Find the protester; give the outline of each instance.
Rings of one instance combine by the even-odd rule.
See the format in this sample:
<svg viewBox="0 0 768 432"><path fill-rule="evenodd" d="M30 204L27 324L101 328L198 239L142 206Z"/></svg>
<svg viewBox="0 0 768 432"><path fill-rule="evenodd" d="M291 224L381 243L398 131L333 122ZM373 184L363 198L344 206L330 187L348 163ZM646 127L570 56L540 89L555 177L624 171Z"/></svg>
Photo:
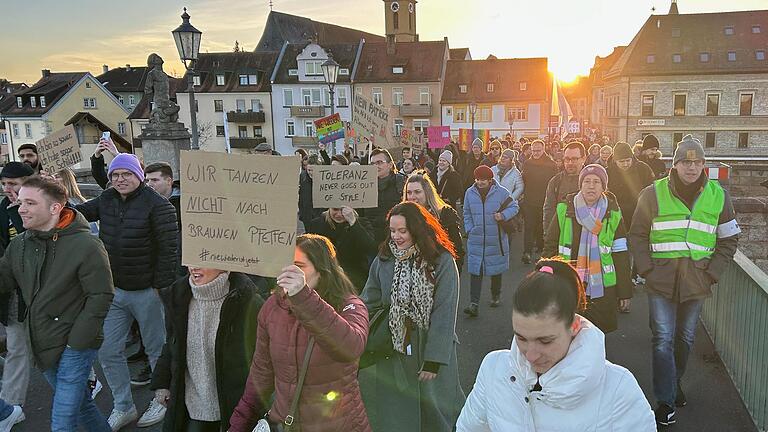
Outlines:
<svg viewBox="0 0 768 432"><path fill-rule="evenodd" d="M638 273L645 278L648 296L653 349L653 379L654 395L657 401L656 422L665 426L676 422L676 408L687 404L681 381L684 374L704 300L711 295L711 285L716 283L729 265L736 251L740 232L729 193L715 180L709 180L704 169L705 153L701 143L687 134L677 146L669 176L656 181L641 192L630 231L630 246Z"/></svg>
<svg viewBox="0 0 768 432"><path fill-rule="evenodd" d="M632 148L633 155L634 155L636 160L641 161L642 161L643 157L643 153L642 146L643 140L637 140Z"/></svg>
<svg viewBox="0 0 768 432"><path fill-rule="evenodd" d="M397 162L396 166L397 170L401 171L403 169L403 165L406 160L411 160L411 162L413 162L412 157L412 149L409 147L403 147L401 153L401 159Z"/></svg>
<svg viewBox="0 0 768 432"><path fill-rule="evenodd" d="M377 244L374 240L371 232L372 228L361 218L355 210L349 207L330 208L311 221L307 227L306 232L323 236L329 239L335 247L339 264L352 282L356 293L360 292L368 279L369 257L375 256L377 249Z"/></svg>
<svg viewBox="0 0 768 432"><path fill-rule="evenodd" d="M272 148L270 144L266 142L263 142L254 147L253 152L254 154L267 155L280 156L281 154Z"/></svg>
<svg viewBox="0 0 768 432"><path fill-rule="evenodd" d="M414 202L424 207L434 216L439 220L441 226L445 230L454 246L456 253L456 259L457 267L460 273L463 266L465 254L461 231L461 223L458 214L455 209L446 203L439 195L430 177L421 170L408 177L402 200Z"/></svg>
<svg viewBox="0 0 768 432"><path fill-rule="evenodd" d="M508 190L497 183L493 178L493 172L489 167L482 165L475 170L475 185L466 191L463 210L464 227L467 235L468 270L470 274L470 303L463 312L471 317L478 317L483 275L491 276L491 307L499 306L503 273L509 269L509 242L506 231L498 224L509 220L517 214L519 208L516 200L511 197Z"/></svg>
<svg viewBox="0 0 768 432"><path fill-rule="evenodd" d="M519 153L517 163L520 168L522 173L522 168L524 165L525 161L531 157L531 144L530 144L526 142L521 147L520 155Z"/></svg>
<svg viewBox="0 0 768 432"><path fill-rule="evenodd" d="M155 367L150 388L155 391L155 397L137 424L138 427L147 427L163 421L163 430L168 432L192 430L197 431L217 431L228 428L230 417L244 390L250 363L255 350L258 313L264 302L257 292L256 287L247 275L208 268L190 267L188 278L179 279L171 288L167 296L166 315L168 338Z"/></svg>
<svg viewBox="0 0 768 432"><path fill-rule="evenodd" d="M258 317L257 344L244 392L230 420L229 432L251 432L256 422L266 414L271 423L292 423L303 432L344 431L356 432L371 430L357 379L357 362L365 347L368 331L368 315L364 303L354 294L355 288L338 264L334 247L329 240L321 236L310 234L297 237L294 265L286 267L277 279L278 288L263 306ZM297 376L303 367L305 355L309 358L304 387L297 390ZM301 391L296 412L290 412L295 391ZM269 405L274 391L274 401Z"/></svg>
<svg viewBox="0 0 768 432"><path fill-rule="evenodd" d="M539 252L543 247L543 208L549 182L556 173L555 163L544 151L545 146L543 141L535 140L531 145L531 153L524 163L522 169L523 181L525 185L525 193L522 203L522 209L525 221L524 249L521 260L524 264L531 264L531 255L534 251L534 246Z"/></svg>
<svg viewBox="0 0 768 432"><path fill-rule="evenodd" d="M372 224L374 238L378 243L384 240L387 236L388 225L387 222L387 214L391 208L397 204L401 199L406 178L396 172L394 163L390 154L386 149L374 149L371 153L370 162L377 168L378 190L378 203L377 207L364 209L362 215Z"/></svg>
<svg viewBox="0 0 768 432"><path fill-rule="evenodd" d="M123 153L115 157L110 164L108 174L113 185L99 196L75 207L91 222L100 221L100 236L109 255L112 273L115 284L115 296L104 323L104 343L99 352L99 359L114 399L114 408L109 419L110 425L115 432L135 420L138 416L131 393L131 384L145 385L150 383L150 373L161 353L165 340L162 304L157 290L170 286L174 282L177 272L178 227L175 211L170 202L145 184L144 173L135 155ZM131 324L135 319L139 324L141 335L150 364L135 378L131 379L125 352L125 343Z"/></svg>
<svg viewBox="0 0 768 432"><path fill-rule="evenodd" d="M456 349L457 341L455 324L459 289L458 272L454 261L455 249L436 218L423 207L411 202L403 202L392 209L389 215L389 233L372 264L369 278L361 297L370 311L389 306L387 323L390 330L393 352L376 363L374 381L367 397L369 410L377 421L373 430L384 432L393 431L451 431L454 426L465 397L459 383Z"/></svg>
<svg viewBox="0 0 768 432"><path fill-rule="evenodd" d="M118 155L119 152L111 138L107 139L101 137L94 153L90 158L91 166L91 174L98 185L103 189L107 188L109 181L107 174L105 159L103 155L105 151L109 153L114 157Z"/></svg>
<svg viewBox="0 0 768 432"><path fill-rule="evenodd" d="M496 183L507 189L513 199L519 200L523 193L524 189L524 183L520 172L515 165L515 151L511 149L505 149L502 153L498 163L492 170Z"/></svg>
<svg viewBox="0 0 768 432"><path fill-rule="evenodd" d="M489 152L486 156L481 165L485 165L491 168L497 164L501 155L502 148L501 143L497 140L492 140L489 146Z"/></svg>
<svg viewBox="0 0 768 432"><path fill-rule="evenodd" d="M600 154L601 146L598 144L592 144L589 148L588 153L585 164L591 164L598 163L598 162L600 158Z"/></svg>
<svg viewBox="0 0 768 432"><path fill-rule="evenodd" d="M404 159L401 163L401 167L398 173L404 176L409 176L416 168L414 161L411 159Z"/></svg>
<svg viewBox="0 0 768 432"><path fill-rule="evenodd" d="M19 146L18 151L18 155L21 161L22 162L30 166L33 170L35 174L39 174L43 169L42 165L39 161L38 150L36 144L32 143L27 143Z"/></svg>
<svg viewBox="0 0 768 432"><path fill-rule="evenodd" d="M632 372L606 360L604 334L588 320L578 314L586 305L584 288L576 271L565 262L554 260L540 260L536 266L536 270L528 274L514 293L512 301L512 324L514 335L510 349L491 352L483 360L473 387L456 425L456 432L551 431L590 431L601 432L618 431L647 432L656 431L650 407Z"/></svg>
<svg viewBox="0 0 768 432"><path fill-rule="evenodd" d="M314 166L323 165L317 155L309 155L306 168L300 175L299 182L299 198L298 202L299 214L299 219L305 226L320 215L326 209L322 208L315 208L313 201L313 180Z"/></svg>
<svg viewBox="0 0 768 432"><path fill-rule="evenodd" d="M466 158L465 170L463 174L464 178L464 190L473 185L474 181L473 174L475 169L482 164L486 156L486 155L482 152L484 144L481 138L475 138L471 145L470 151Z"/></svg>
<svg viewBox="0 0 768 432"><path fill-rule="evenodd" d="M438 193L445 202L455 209L458 201L462 197L464 190L462 183L461 175L453 168L453 153L445 149L440 155L436 169L431 174L431 178L435 180Z"/></svg>
<svg viewBox="0 0 768 432"><path fill-rule="evenodd" d="M659 149L659 141L654 135L650 134L644 137L642 143L642 161L649 165L657 179L667 176L668 171L665 163L660 159L662 155Z"/></svg>
<svg viewBox="0 0 768 432"><path fill-rule="evenodd" d="M23 220L26 231L11 240L0 263L0 292L7 293L18 290L27 306L22 319L29 330L30 343L35 361L54 391L51 415L51 431L76 431L79 423L93 431L108 431L110 427L93 402L88 384L88 378L99 347L102 343L104 319L113 297L113 283L107 254L101 242L92 235L84 217L67 206L66 190L53 180L34 177L25 181L18 193L20 203L18 211Z"/></svg>
<svg viewBox="0 0 768 432"><path fill-rule="evenodd" d="M146 184L160 195L166 198L174 206L179 224L181 223L181 208L180 201L181 195L180 182L174 180L174 176L172 166L166 162L157 162L148 165L144 168L145 180Z"/></svg>
<svg viewBox="0 0 768 432"><path fill-rule="evenodd" d="M563 154L563 160L564 170L555 175L548 183L543 208L543 234L546 239L548 229L555 215L555 211L558 204L564 200L567 195L576 192L580 189L579 180L579 176L586 160L585 148L580 142L574 141L567 145Z"/></svg>
<svg viewBox="0 0 768 432"><path fill-rule="evenodd" d="M654 174L648 165L641 161L635 159L631 149L627 143L619 142L613 147L613 163L609 164L607 169L609 181L609 190L616 196L620 208L622 212L622 217L626 228L630 228L640 192L654 181Z"/></svg>
<svg viewBox="0 0 768 432"><path fill-rule="evenodd" d="M612 147L608 145L604 145L600 150L600 157L597 163L607 169L607 168L612 160L613 152Z"/></svg>
<svg viewBox="0 0 768 432"><path fill-rule="evenodd" d="M614 195L606 190L609 183L608 175L604 168L596 163L582 168L579 178L580 191L566 196L564 200L557 205L556 212L548 230L543 256L550 257L559 256L566 261L573 262L581 280L585 285L588 302L584 317L606 333L616 330L618 326L616 314L618 297L623 308L628 308L632 294L629 255L627 249L627 235L620 208Z"/></svg>
<svg viewBox="0 0 768 432"><path fill-rule="evenodd" d="M86 199L81 192L78 185L73 171L69 168L65 168L53 174L54 181L55 180L64 187L67 192L68 200L68 204L73 207L86 201ZM88 223L91 228L91 234L98 235L98 223Z"/></svg>

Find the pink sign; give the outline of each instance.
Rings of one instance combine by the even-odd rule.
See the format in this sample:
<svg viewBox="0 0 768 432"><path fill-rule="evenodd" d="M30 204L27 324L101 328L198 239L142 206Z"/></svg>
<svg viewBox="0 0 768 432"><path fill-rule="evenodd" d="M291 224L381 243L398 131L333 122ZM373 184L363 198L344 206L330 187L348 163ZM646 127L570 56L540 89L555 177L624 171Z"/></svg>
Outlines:
<svg viewBox="0 0 768 432"><path fill-rule="evenodd" d="M450 144L450 126L431 126L427 128L428 144L428 148L432 149L439 148L443 148Z"/></svg>

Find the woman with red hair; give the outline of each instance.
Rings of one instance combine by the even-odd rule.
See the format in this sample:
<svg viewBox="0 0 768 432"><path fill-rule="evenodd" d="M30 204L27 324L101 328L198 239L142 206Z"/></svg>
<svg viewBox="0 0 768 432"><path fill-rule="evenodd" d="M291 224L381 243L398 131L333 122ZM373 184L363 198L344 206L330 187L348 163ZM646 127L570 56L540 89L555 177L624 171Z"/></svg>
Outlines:
<svg viewBox="0 0 768 432"><path fill-rule="evenodd" d="M370 311L389 310L382 325L385 331L389 331L385 340L389 353L376 361L375 386L369 389L363 388L371 415L374 431L452 431L465 398L459 384L456 350L457 340L455 325L458 303L459 280L454 246L438 220L425 208L413 202L403 202L392 208L388 216L389 233L371 267L368 280L361 297Z"/></svg>

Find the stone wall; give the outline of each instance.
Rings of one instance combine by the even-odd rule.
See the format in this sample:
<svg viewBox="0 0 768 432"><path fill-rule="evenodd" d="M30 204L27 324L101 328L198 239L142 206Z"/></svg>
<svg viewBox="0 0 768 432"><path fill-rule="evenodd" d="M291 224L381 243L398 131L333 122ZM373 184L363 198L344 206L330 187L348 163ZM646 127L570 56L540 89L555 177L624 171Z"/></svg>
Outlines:
<svg viewBox="0 0 768 432"><path fill-rule="evenodd" d="M739 242L739 249L759 267L768 274L768 198L763 197L733 197L733 203L737 216L737 220L742 230L742 232Z"/></svg>
<svg viewBox="0 0 768 432"><path fill-rule="evenodd" d="M743 164L735 163L730 163L731 168L730 173L730 177L724 185L734 197L759 197L768 195L768 189L760 184L768 180L768 164L763 164L747 163Z"/></svg>

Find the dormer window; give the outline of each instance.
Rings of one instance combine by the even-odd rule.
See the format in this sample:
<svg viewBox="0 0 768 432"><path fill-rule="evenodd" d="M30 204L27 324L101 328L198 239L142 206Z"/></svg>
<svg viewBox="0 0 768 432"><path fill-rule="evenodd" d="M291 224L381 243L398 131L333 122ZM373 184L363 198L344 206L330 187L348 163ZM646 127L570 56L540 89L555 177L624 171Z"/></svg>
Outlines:
<svg viewBox="0 0 768 432"><path fill-rule="evenodd" d="M761 26L759 25L753 25L752 28L752 32L753 34L757 34L761 33Z"/></svg>
<svg viewBox="0 0 768 432"><path fill-rule="evenodd" d="M40 106L41 108L45 108L46 106L46 100L45 96L40 96Z"/></svg>
<svg viewBox="0 0 768 432"><path fill-rule="evenodd" d="M22 108L23 106L23 102L22 97L17 97L16 99L18 108Z"/></svg>
<svg viewBox="0 0 768 432"><path fill-rule="evenodd" d="M463 94L466 94L468 89L468 86L465 84L460 84L459 87L459 92Z"/></svg>
<svg viewBox="0 0 768 432"><path fill-rule="evenodd" d="M225 84L225 79L224 74L217 74L216 77L216 82L217 86L224 86Z"/></svg>
<svg viewBox="0 0 768 432"><path fill-rule="evenodd" d="M734 35L735 31L733 26L726 26L724 29L724 34L727 35Z"/></svg>
<svg viewBox="0 0 768 432"><path fill-rule="evenodd" d="M486 87L486 91L489 93L493 93L495 89L495 87L494 83L487 83Z"/></svg>
<svg viewBox="0 0 768 432"><path fill-rule="evenodd" d="M308 76L322 76L322 67L321 69L322 61L307 61L305 64L305 74Z"/></svg>
<svg viewBox="0 0 768 432"><path fill-rule="evenodd" d="M291 76L298 76L298 69L289 69L288 71L288 75Z"/></svg>
<svg viewBox="0 0 768 432"><path fill-rule="evenodd" d="M519 84L519 90L522 91L526 91L527 89L527 82L525 81L521 81Z"/></svg>
<svg viewBox="0 0 768 432"><path fill-rule="evenodd" d="M395 74L403 74L404 72L404 68L401 66L393 66L392 69L392 73Z"/></svg>
<svg viewBox="0 0 768 432"><path fill-rule="evenodd" d="M239 84L242 86L248 85L248 76L246 75L239 75Z"/></svg>
<svg viewBox="0 0 768 432"><path fill-rule="evenodd" d="M347 76L351 73L350 72L348 68L340 68L339 71L339 75L343 75Z"/></svg>
<svg viewBox="0 0 768 432"><path fill-rule="evenodd" d="M33 95L30 99L30 102L31 108L36 108L36 99Z"/></svg>

